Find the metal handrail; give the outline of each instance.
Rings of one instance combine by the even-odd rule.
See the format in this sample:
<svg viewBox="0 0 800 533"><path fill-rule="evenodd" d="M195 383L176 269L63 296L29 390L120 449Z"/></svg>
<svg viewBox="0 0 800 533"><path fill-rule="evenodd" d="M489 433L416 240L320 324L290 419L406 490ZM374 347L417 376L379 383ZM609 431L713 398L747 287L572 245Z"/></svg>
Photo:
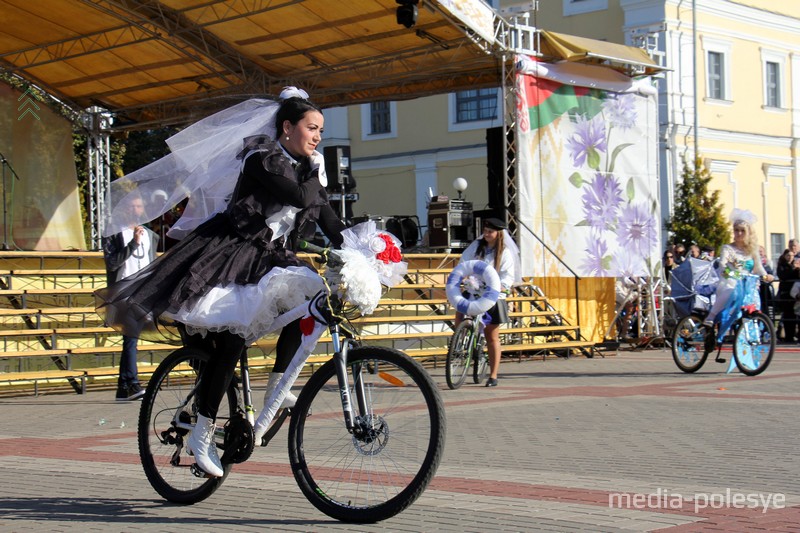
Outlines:
<svg viewBox="0 0 800 533"><path fill-rule="evenodd" d="M559 255L552 250L530 227L518 218L515 222L521 227L528 231L552 256L556 258L558 262L570 272L574 278L576 313L576 319L578 330L578 335L581 339L581 322L579 300L579 282L581 277L562 260Z"/></svg>

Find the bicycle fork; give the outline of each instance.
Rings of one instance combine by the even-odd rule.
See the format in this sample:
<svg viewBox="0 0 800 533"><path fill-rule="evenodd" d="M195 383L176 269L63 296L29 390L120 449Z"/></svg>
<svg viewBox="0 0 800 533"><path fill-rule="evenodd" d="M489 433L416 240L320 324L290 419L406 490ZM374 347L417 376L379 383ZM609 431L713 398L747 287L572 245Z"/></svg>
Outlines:
<svg viewBox="0 0 800 533"><path fill-rule="evenodd" d="M349 381L347 371L347 355L351 343L350 339L346 339L342 340L338 325L334 325L331 329L331 334L334 353L333 357L339 388L345 424L348 432L353 433L356 426L356 421L352 406ZM364 384L361 377L361 373L353 371L353 376L354 380L353 387L358 405L358 412L362 415L361 420L368 420L368 408L365 396Z"/></svg>

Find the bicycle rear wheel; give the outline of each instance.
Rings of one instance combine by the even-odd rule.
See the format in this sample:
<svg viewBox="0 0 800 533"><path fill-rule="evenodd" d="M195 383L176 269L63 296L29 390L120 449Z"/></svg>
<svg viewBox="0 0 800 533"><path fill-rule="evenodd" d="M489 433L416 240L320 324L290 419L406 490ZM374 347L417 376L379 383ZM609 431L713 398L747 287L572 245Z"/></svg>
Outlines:
<svg viewBox="0 0 800 533"><path fill-rule="evenodd" d="M223 465L224 475L219 478L203 478L195 476L191 470L194 460L186 453L185 444L191 430L177 427L176 420L194 425L197 415L194 394L194 389L204 365L209 360L209 354L201 350L189 348L181 348L167 356L154 373L149 382L142 402L138 424L138 438L140 458L147 478L155 490L168 501L183 504L192 504L206 499L222 484L230 471L232 464ZM224 417L233 416L237 408L237 394L233 385L227 394L227 412L221 405L216 423L219 428L228 420Z"/></svg>
<svg viewBox="0 0 800 533"><path fill-rule="evenodd" d="M329 361L314 373L302 390L292 414L289 432L289 459L299 487L312 504L326 515L345 522L370 523L386 519L402 511L416 500L434 476L444 450L445 414L438 388L424 369L415 361L401 352L385 347L362 347L349 350L347 366L356 420L355 432L348 432L343 421L342 404L334 361ZM355 383L363 383L363 397L357 396Z"/></svg>
<svg viewBox="0 0 800 533"><path fill-rule="evenodd" d="M672 352L673 358L677 366L683 371L687 373L693 373L700 369L705 362L709 352L705 350L705 333L706 329L702 327L702 319L692 314L681 319L678 323L673 334L672 345Z"/></svg>
<svg viewBox="0 0 800 533"><path fill-rule="evenodd" d="M485 338L481 335L472 354L473 364L473 383L480 384L485 380L488 374L488 355L485 350Z"/></svg>
<svg viewBox="0 0 800 533"><path fill-rule="evenodd" d="M459 389L464 382L469 368L469 364L471 356L472 338L472 332L473 324L472 320L463 320L456 328L452 337L448 351L446 363L446 380L447 384L450 389Z"/></svg>
<svg viewBox="0 0 800 533"><path fill-rule="evenodd" d="M734 337L733 354L738 369L743 373L749 376L754 376L763 372L769 365L774 352L776 342L773 322L763 312L757 312L747 316L742 317L740 326L737 330Z"/></svg>

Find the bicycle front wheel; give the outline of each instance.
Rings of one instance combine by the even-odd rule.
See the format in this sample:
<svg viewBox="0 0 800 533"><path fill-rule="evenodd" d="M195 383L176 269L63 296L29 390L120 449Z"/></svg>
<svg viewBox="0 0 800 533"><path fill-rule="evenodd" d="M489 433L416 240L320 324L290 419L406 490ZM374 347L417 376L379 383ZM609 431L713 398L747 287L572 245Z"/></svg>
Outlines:
<svg viewBox="0 0 800 533"><path fill-rule="evenodd" d="M775 347L775 337L774 326L771 320L762 312L757 312L747 316L742 317L740 326L737 330L734 337L733 355L738 369L743 373L749 376L754 376L763 372L771 362Z"/></svg>
<svg viewBox="0 0 800 533"><path fill-rule="evenodd" d="M420 364L401 352L386 347L360 347L349 351L347 364L351 397L356 417L353 433L348 431L343 421L342 404L334 360L329 361L314 373L302 390L292 414L289 432L289 458L295 478L302 492L315 507L330 517L346 522L371 523L392 517L412 504L421 494L434 476L444 451L445 419L443 404L436 385Z"/></svg>
<svg viewBox="0 0 800 533"><path fill-rule="evenodd" d="M194 390L202 370L209 358L209 354L200 350L182 347L166 357L153 374L143 397L138 424L138 438L140 458L147 478L155 490L168 501L183 504L193 504L208 498L224 481L231 469L231 464L223 465L224 475L219 478L203 478L195 476L190 469L194 461L187 453L184 445L191 430L178 427L178 422L194 425L197 415ZM231 417L237 410L237 395L235 389L230 388L227 395L228 409ZM228 414L221 405L217 421L218 427L223 425Z"/></svg>
<svg viewBox="0 0 800 533"><path fill-rule="evenodd" d="M677 366L683 371L687 373L693 373L700 369L706 360L709 352L705 351L705 333L706 329L702 327L702 320L696 316L690 315L681 319L678 323L673 334L672 345L672 350L673 358Z"/></svg>
<svg viewBox="0 0 800 533"><path fill-rule="evenodd" d="M485 380L488 374L488 355L485 350L485 339L482 335L477 343L472 357L473 359L473 383L480 384Z"/></svg>
<svg viewBox="0 0 800 533"><path fill-rule="evenodd" d="M447 384L450 389L459 389L464 382L469 368L472 345L472 332L473 324L472 320L463 320L456 328L452 337L448 351L446 363L446 380Z"/></svg>

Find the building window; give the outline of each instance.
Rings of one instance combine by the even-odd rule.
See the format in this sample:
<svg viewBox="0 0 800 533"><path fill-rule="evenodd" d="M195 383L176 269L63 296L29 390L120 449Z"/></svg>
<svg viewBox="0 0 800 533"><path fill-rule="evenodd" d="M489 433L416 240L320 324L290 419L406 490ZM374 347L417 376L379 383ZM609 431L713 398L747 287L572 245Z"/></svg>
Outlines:
<svg viewBox="0 0 800 533"><path fill-rule="evenodd" d="M563 16L567 16L604 10L608 9L608 0L563 0Z"/></svg>
<svg viewBox="0 0 800 533"><path fill-rule="evenodd" d="M785 248L785 235L778 233L770 233L770 248L772 265L773 271L777 268L777 262L783 252Z"/></svg>
<svg viewBox="0 0 800 533"><path fill-rule="evenodd" d="M763 104L765 108L779 109L784 107L784 87L785 67L787 60L787 55L783 53L762 49L761 54L763 77L763 83L764 99Z"/></svg>
<svg viewBox="0 0 800 533"><path fill-rule="evenodd" d="M397 113L396 102L386 102L382 101L361 105L361 114L362 140L374 140L392 138L397 138Z"/></svg>
<svg viewBox="0 0 800 533"><path fill-rule="evenodd" d="M725 98L724 87L724 71L723 54L718 52L708 52L708 96L713 99L724 100Z"/></svg>
<svg viewBox="0 0 800 533"><path fill-rule="evenodd" d="M711 100L726 101L733 101L733 96L731 90L731 79L732 71L730 67L732 59L731 54L732 44L726 41L703 35L702 40L706 63L705 67L706 83L706 97Z"/></svg>
<svg viewBox="0 0 800 533"><path fill-rule="evenodd" d="M480 89L474 90L460 91L456 93L456 119L457 123L491 120L497 118L497 89Z"/></svg>
<svg viewBox="0 0 800 533"><path fill-rule="evenodd" d="M779 90L779 64L772 62L766 62L765 69L766 100L765 104L769 107L780 107Z"/></svg>
<svg viewBox="0 0 800 533"><path fill-rule="evenodd" d="M378 101L370 104L370 135L381 134L385 134L391 132L391 115L389 102Z"/></svg>

